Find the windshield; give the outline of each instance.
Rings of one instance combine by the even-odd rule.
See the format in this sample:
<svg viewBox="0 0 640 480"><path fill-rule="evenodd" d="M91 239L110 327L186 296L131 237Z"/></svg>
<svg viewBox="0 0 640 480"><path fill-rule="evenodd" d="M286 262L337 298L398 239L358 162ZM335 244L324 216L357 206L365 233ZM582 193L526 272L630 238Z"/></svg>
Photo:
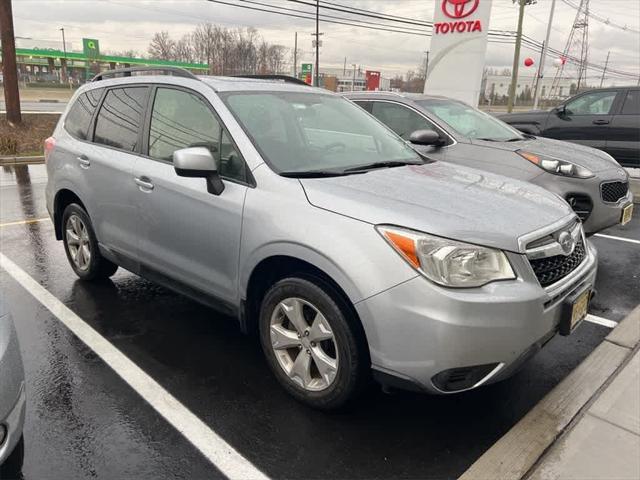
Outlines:
<svg viewBox="0 0 640 480"><path fill-rule="evenodd" d="M445 99L431 99L427 100L419 100L416 102L447 124L454 130L467 138L494 141L512 141L525 139L522 134L508 125L490 115L461 102Z"/></svg>
<svg viewBox="0 0 640 480"><path fill-rule="evenodd" d="M372 117L362 109L341 97L319 93L273 92L231 92L220 95L272 169L279 173L326 171L344 171L358 166L394 162L422 163L421 158L403 140Z"/></svg>

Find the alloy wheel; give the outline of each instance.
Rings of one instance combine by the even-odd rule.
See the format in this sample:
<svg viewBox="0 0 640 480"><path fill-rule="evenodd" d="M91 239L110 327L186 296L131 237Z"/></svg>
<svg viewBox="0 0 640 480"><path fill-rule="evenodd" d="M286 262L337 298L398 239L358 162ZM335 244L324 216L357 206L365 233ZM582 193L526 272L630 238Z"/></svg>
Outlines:
<svg viewBox="0 0 640 480"><path fill-rule="evenodd" d="M79 216L72 214L67 220L65 230L68 251L75 266L80 270L84 271L88 269L90 265L92 253L88 230L86 225Z"/></svg>
<svg viewBox="0 0 640 480"><path fill-rule="evenodd" d="M299 298L287 298L278 303L272 314L270 324L270 332L271 346L280 366L291 380L307 391L321 391L327 389L335 380L338 369L338 351L335 337L330 325L319 309L307 301Z"/></svg>

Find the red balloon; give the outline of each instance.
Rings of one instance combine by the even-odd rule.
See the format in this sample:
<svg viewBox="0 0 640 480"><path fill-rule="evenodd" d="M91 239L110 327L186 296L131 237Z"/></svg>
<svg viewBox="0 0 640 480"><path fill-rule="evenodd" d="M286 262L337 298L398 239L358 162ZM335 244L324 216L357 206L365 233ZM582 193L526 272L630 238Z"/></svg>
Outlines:
<svg viewBox="0 0 640 480"><path fill-rule="evenodd" d="M534 60L532 58L528 57L526 59L525 57L524 64L527 68L528 67L532 66L534 64Z"/></svg>

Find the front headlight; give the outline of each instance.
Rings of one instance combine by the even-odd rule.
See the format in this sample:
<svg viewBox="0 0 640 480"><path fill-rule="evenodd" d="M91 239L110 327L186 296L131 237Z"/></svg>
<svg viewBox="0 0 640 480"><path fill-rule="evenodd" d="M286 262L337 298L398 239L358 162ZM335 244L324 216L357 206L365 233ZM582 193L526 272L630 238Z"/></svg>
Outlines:
<svg viewBox="0 0 640 480"><path fill-rule="evenodd" d="M546 171L550 173L564 176L582 178L589 178L594 176L593 172L586 168L568 161L559 159L552 157L536 154L518 149L517 153L522 157Z"/></svg>
<svg viewBox="0 0 640 480"><path fill-rule="evenodd" d="M493 281L515 279L516 276L504 252L490 248L474 245L397 227L379 225L375 228L391 246L413 267L433 282L446 287L479 287Z"/></svg>

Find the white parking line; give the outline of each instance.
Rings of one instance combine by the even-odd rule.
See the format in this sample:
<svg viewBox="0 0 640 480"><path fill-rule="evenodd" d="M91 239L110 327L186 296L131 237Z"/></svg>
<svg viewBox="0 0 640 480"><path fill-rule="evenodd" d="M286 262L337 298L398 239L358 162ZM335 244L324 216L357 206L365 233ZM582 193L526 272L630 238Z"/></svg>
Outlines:
<svg viewBox="0 0 640 480"><path fill-rule="evenodd" d="M631 239L627 238L614 236L603 234L595 234L596 237L598 237L616 240L626 242L637 244L640 244L640 240Z"/></svg>
<svg viewBox="0 0 640 480"><path fill-rule="evenodd" d="M78 316L7 257L0 252L0 266L57 318L74 334L90 348L166 420L175 428L217 468L230 479L246 479L265 480L269 478L217 434L145 372Z"/></svg>
<svg viewBox="0 0 640 480"><path fill-rule="evenodd" d="M586 321L603 326L607 327L608 328L614 328L619 324L616 322L608 319L593 315L589 314L585 317L585 321Z"/></svg>

